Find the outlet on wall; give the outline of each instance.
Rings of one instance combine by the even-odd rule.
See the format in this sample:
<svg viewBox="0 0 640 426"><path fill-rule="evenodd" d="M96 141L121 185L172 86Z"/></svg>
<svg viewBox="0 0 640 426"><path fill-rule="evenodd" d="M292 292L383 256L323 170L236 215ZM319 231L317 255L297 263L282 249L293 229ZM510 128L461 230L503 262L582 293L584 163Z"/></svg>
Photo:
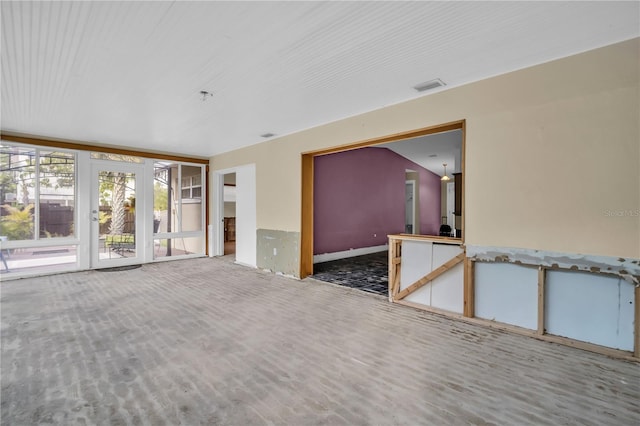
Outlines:
<svg viewBox="0 0 640 426"><path fill-rule="evenodd" d="M274 247L273 250L273 255L276 256L277 254L277 248Z"/></svg>

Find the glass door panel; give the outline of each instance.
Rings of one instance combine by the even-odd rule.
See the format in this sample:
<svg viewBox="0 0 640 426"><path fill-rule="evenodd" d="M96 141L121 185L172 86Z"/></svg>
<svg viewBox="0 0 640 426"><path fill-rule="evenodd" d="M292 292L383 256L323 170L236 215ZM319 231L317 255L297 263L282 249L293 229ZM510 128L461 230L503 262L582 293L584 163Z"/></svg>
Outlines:
<svg viewBox="0 0 640 426"><path fill-rule="evenodd" d="M91 218L92 222L92 245L93 249L92 268L100 268L141 263L141 218L136 213L136 202L142 206L142 191L138 190L142 170L129 166L95 164L93 168L93 197Z"/></svg>

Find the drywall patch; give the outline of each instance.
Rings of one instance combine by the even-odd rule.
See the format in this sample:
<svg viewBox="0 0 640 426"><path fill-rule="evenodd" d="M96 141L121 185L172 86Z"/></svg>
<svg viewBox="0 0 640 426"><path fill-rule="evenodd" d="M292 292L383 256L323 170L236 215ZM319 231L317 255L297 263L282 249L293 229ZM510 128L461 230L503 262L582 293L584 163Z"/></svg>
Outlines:
<svg viewBox="0 0 640 426"><path fill-rule="evenodd" d="M605 273L618 276L636 285L640 285L640 261L637 259L567 253L528 249L501 247L466 245L467 256L475 260L489 262L503 262L546 267L554 269L564 269L597 273Z"/></svg>
<svg viewBox="0 0 640 426"><path fill-rule="evenodd" d="M269 270L273 272L291 276L299 277L299 264L300 254L299 249L300 233L265 229L257 229L257 254L258 268Z"/></svg>

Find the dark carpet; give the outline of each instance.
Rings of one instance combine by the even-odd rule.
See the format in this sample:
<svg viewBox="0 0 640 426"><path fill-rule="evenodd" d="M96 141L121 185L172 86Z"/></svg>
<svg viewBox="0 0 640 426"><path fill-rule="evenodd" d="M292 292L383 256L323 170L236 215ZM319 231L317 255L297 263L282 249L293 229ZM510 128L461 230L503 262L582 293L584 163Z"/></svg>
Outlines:
<svg viewBox="0 0 640 426"><path fill-rule="evenodd" d="M314 278L319 280L357 289L377 294L388 295L388 251L350 258L314 264Z"/></svg>

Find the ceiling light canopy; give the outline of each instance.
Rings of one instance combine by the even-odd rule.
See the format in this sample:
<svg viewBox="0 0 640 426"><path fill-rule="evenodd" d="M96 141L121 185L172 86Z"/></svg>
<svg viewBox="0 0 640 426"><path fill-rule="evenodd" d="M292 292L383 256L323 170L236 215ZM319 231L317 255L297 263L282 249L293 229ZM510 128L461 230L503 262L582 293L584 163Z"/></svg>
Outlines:
<svg viewBox="0 0 640 426"><path fill-rule="evenodd" d="M202 91L199 92L202 97L201 99L203 102L207 100L208 97L212 97L213 95L214 94L207 91L202 90Z"/></svg>

